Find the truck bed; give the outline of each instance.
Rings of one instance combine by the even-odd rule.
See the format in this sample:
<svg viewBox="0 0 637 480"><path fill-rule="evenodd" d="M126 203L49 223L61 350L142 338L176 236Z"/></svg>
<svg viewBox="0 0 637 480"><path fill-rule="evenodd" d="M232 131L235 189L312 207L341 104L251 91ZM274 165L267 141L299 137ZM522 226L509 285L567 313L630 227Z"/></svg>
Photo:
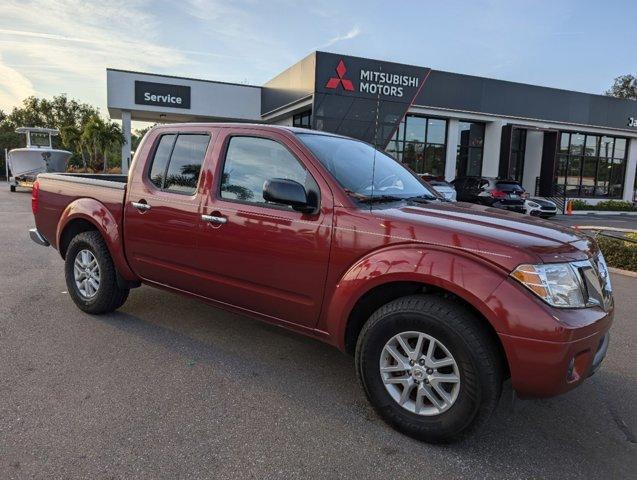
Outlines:
<svg viewBox="0 0 637 480"><path fill-rule="evenodd" d="M123 209L126 193L128 175L110 174L54 173L38 174L37 180L39 185L38 200L39 207L35 218L38 229L48 242L57 248L58 236L61 232L56 231L62 215L81 216L86 213L86 218L116 224L108 226L109 230L114 227L118 232L122 226ZM98 210L106 210L100 214Z"/></svg>

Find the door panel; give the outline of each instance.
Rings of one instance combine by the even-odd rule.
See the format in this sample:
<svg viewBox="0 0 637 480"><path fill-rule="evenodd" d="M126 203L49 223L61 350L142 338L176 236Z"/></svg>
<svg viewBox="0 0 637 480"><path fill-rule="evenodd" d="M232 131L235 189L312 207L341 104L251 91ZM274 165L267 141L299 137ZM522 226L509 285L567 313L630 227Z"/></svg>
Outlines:
<svg viewBox="0 0 637 480"><path fill-rule="evenodd" d="M249 136L279 143L277 147L257 142L259 154L267 164L267 169L252 163L249 176L241 173L241 161L247 168L251 149L256 149L257 145L247 146L243 153L233 150L236 162L224 173L225 152L222 152L216 176L224 182L224 195L231 198L221 198L220 182L215 182L212 193L205 198L203 210L205 214L223 218L225 223L205 222L201 229L198 249L200 274L203 281L199 283L197 293L219 301L243 308L277 319L307 326L314 326L318 320L329 259L333 202L331 193L326 183L308 162L299 146L284 147L285 138L278 134L244 129L217 141L226 148L234 138ZM293 167L281 168L280 162L288 162L291 157L309 174L308 180L320 194L321 209L315 214L305 214L280 206L263 204L257 187L263 183L265 172L272 177L282 177L282 171L294 176ZM230 182L228 177L239 179Z"/></svg>
<svg viewBox="0 0 637 480"><path fill-rule="evenodd" d="M176 136L171 132L159 132L153 141L155 145L152 161L147 165L140 166L134 173L136 180L132 183L124 210L125 220L125 247L128 261L133 269L141 278L189 291L194 283L190 271L197 266L196 249L197 232L201 226L201 210L202 189L198 185L199 173L206 151L210 151L210 131L197 131ZM171 142L166 141L172 136Z"/></svg>

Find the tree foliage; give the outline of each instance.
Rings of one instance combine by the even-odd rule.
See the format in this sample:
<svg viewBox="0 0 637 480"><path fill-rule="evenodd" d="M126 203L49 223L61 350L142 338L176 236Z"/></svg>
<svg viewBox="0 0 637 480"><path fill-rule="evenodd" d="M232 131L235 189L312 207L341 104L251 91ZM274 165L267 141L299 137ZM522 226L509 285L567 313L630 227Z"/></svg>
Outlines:
<svg viewBox="0 0 637 480"><path fill-rule="evenodd" d="M630 74L629 74L616 77L613 84L610 89L606 91L606 95L624 99L628 99L637 100L637 77Z"/></svg>
<svg viewBox="0 0 637 480"><path fill-rule="evenodd" d="M101 119L97 108L89 104L79 102L64 95L59 95L49 99L32 96L25 99L21 106L15 107L9 114L0 110L0 157L4 160L4 150L24 146L25 140L23 135L15 133L15 129L21 126L55 128L60 131L60 135L53 138L53 146L73 152L70 163L78 167L107 170L109 161L114 164L119 158L119 150L124 140L119 124ZM4 162L1 169L4 173Z"/></svg>

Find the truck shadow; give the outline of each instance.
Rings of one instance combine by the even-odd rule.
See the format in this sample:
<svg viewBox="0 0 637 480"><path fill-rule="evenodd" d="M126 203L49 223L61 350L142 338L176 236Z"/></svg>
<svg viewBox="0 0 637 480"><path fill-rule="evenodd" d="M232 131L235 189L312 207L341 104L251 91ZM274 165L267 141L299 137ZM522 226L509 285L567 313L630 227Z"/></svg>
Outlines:
<svg viewBox="0 0 637 480"><path fill-rule="evenodd" d="M275 402L283 402L311 417L312 428L331 428L334 432L334 440L338 443L338 433L346 429L356 438L366 438L366 448L377 450L379 455L410 460L415 455L452 454L474 477L492 474L494 466L505 472L538 477L568 471L569 475L588 476L597 471L623 476L636 468L634 421L636 417L633 404L619 405L609 392L622 390L635 397L637 384L624 376L602 369L578 389L563 396L546 400L518 401L512 409L510 384L505 384L500 404L491 420L477 435L457 444L442 446L424 444L397 433L380 420L368 403L357 382L352 358L321 342L245 317L228 313L195 301L151 289L144 288L134 292L122 311L96 318L101 322L175 354L194 369L201 367L200 376L208 375L211 388L219 390L230 388L222 379L232 377L248 384L251 393L265 392ZM299 420L298 429L307 421L307 417Z"/></svg>

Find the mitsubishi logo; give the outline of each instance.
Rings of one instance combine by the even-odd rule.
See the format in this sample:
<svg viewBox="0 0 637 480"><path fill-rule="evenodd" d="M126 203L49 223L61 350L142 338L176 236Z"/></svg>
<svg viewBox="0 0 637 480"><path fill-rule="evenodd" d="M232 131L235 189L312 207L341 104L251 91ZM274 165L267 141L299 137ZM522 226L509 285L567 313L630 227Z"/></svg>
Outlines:
<svg viewBox="0 0 637 480"><path fill-rule="evenodd" d="M346 68L343 60L340 60L336 68L337 77L331 77L325 86L325 88L330 89L335 89L341 84L344 90L349 91L354 91L354 87L352 81L344 78L347 69Z"/></svg>

